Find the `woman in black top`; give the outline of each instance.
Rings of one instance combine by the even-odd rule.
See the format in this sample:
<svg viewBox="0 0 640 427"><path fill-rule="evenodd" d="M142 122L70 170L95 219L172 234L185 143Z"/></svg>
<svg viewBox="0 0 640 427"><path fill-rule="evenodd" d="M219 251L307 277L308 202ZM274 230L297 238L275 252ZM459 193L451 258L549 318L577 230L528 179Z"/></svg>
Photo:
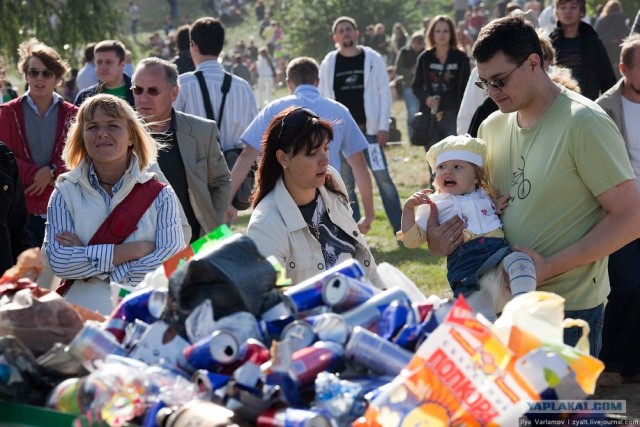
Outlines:
<svg viewBox="0 0 640 427"><path fill-rule="evenodd" d="M430 23L427 33L427 49L419 57L415 76L412 85L413 92L420 101L420 112L436 114L436 125L431 139L434 143L450 135L456 135L456 119L467 81L470 74L470 64L468 56L458 45L453 21L448 16L438 15Z"/></svg>

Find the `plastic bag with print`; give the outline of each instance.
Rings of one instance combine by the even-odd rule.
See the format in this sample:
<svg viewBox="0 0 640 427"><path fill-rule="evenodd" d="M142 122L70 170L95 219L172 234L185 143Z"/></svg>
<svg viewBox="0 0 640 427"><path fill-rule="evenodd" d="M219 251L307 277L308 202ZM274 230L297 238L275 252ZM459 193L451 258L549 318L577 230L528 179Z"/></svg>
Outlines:
<svg viewBox="0 0 640 427"><path fill-rule="evenodd" d="M490 327L477 320L463 297L459 297L443 322L421 345L407 367L392 382L387 389L373 400L364 416L355 422L353 426L409 426L420 425L439 426L507 426L517 425L517 420L528 410L527 402L538 401L540 396L516 373L514 366L516 360L513 353L492 333Z"/></svg>

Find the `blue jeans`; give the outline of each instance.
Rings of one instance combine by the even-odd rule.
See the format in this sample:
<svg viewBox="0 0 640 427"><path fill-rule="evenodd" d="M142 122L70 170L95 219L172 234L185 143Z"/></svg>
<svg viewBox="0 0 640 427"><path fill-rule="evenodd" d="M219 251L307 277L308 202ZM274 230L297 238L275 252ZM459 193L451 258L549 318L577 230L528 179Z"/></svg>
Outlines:
<svg viewBox="0 0 640 427"><path fill-rule="evenodd" d="M461 293L466 297L471 293L480 289L478 281L479 272L482 266L484 272L500 263L504 257L509 254L508 246L505 239L499 238L493 238L482 237L465 242L459 246L452 254L447 257L447 278L453 292L456 296ZM484 265L491 259L490 265Z"/></svg>
<svg viewBox="0 0 640 427"><path fill-rule="evenodd" d="M403 90L403 96L407 112L407 126L409 138L412 138L413 133L412 124L414 115L419 111L420 106L420 102L418 98L414 94L409 82L405 82L408 87L405 86Z"/></svg>
<svg viewBox="0 0 640 427"><path fill-rule="evenodd" d="M603 303L593 308L583 310L569 311L565 311L565 318L583 319L589 324L590 330L589 334L590 354L594 357L598 357L602 344L602 335L604 319L604 303ZM564 329L564 343L571 346L575 346L580 338L582 330L576 327Z"/></svg>
<svg viewBox="0 0 640 427"><path fill-rule="evenodd" d="M379 191L386 214L393 229L394 234L401 229L401 219L402 211L398 192L389 174L386 157L383 150L380 150L385 167L383 170L372 171ZM341 164L341 175L345 183L347 190L349 199L352 205L353 213L353 217L356 222L360 220L360 213L358 201L355 191L355 182L351 168L343 157ZM364 135L370 144L377 144L377 140L375 135ZM365 157L367 163L371 168L371 162L367 151Z"/></svg>

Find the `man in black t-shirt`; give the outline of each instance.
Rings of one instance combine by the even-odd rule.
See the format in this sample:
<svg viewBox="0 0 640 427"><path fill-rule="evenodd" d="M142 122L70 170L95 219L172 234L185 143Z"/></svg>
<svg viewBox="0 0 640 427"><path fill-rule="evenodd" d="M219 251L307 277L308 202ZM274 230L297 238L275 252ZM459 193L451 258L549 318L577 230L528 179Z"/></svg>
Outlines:
<svg viewBox="0 0 640 427"><path fill-rule="evenodd" d="M337 49L326 55L320 67L320 80L319 89L322 96L334 99L346 106L349 110L370 144L366 159L372 171L380 192L384 208L394 232L400 230L402 212L397 190L389 174L384 149L387 142L391 108L391 96L385 62L378 53L368 47L357 44L359 34L355 21L349 17L340 17L334 21L332 28L333 36ZM349 199L352 203L354 220L359 221L360 213L354 188L353 174L347 162L342 162L341 175L347 187Z"/></svg>

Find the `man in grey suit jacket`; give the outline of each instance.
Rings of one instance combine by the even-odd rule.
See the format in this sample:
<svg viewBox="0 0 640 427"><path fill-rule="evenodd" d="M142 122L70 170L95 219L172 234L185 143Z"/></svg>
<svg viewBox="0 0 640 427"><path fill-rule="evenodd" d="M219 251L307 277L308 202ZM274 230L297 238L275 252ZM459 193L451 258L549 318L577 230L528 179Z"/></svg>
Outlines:
<svg viewBox="0 0 640 427"><path fill-rule="evenodd" d="M177 67L168 61L158 58L148 58L139 62L132 78L132 89L136 109L149 126L155 138L167 147L159 152L158 161L160 168L175 191L181 203L192 230L192 241L211 231L224 223L224 217L228 203L230 188L230 174L218 142L218 128L215 122L173 110L172 104L179 92Z"/></svg>

